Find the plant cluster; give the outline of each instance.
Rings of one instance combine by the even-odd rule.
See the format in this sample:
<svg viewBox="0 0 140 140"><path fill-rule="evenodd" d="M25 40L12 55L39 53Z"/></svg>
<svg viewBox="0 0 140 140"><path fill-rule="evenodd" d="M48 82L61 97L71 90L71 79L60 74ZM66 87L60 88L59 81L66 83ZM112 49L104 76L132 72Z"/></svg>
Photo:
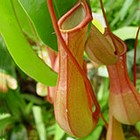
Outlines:
<svg viewBox="0 0 140 140"><path fill-rule="evenodd" d="M102 0L100 0L100 7L94 3L94 1L83 0L59 1L46 0L37 1L15 0L0 1L0 31L1 35L0 46L1 53L0 68L0 130L0 137L3 139L20 139L24 140L29 139L41 139L39 140L52 139L58 140L60 139L75 138L83 140L101 140L105 139L110 140L123 140L132 136L136 139L139 139L140 103L138 70L140 57L136 54L140 51L138 45L140 26L138 26L139 9L136 9L137 5L134 4L134 0L125 2L121 11L115 13L117 18L112 20L111 16L108 21L106 14L109 9L105 12ZM120 27L126 24L129 18L131 26L121 28L113 32L112 29ZM136 11L133 22L130 20L130 16L133 10ZM129 39L135 39L133 50L129 42L122 41L128 39L133 45L133 40ZM93 11L102 11L103 17L98 14L93 13ZM134 7L127 16L127 10L130 6ZM120 22L126 15L128 19L124 22ZM133 134L129 133L128 129L134 129ZM116 10L113 5L111 8L112 12ZM108 2L105 7L112 4ZM104 77L105 70L107 73Z"/></svg>

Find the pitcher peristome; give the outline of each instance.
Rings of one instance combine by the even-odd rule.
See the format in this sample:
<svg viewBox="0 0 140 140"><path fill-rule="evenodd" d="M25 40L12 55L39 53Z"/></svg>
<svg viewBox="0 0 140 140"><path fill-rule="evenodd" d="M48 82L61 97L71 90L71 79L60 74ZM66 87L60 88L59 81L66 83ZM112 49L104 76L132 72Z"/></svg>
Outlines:
<svg viewBox="0 0 140 140"><path fill-rule="evenodd" d="M91 60L96 63L98 64L109 65L115 64L118 60L118 56L115 53L115 49L113 45L105 38L104 34L103 34L93 25L92 24L89 36L86 43L86 49L85 47L86 52Z"/></svg>

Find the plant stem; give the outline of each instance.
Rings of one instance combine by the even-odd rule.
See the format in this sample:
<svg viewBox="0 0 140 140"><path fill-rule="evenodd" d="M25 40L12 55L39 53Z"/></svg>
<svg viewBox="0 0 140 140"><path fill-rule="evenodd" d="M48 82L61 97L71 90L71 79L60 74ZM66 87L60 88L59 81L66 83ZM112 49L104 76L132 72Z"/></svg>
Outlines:
<svg viewBox="0 0 140 140"><path fill-rule="evenodd" d="M103 16L104 17L107 28L108 33L110 36L112 41L115 48L115 52L114 52L117 56L119 53L119 51L113 37L109 24L106 16L103 4L102 0L100 0L100 5L102 10Z"/></svg>

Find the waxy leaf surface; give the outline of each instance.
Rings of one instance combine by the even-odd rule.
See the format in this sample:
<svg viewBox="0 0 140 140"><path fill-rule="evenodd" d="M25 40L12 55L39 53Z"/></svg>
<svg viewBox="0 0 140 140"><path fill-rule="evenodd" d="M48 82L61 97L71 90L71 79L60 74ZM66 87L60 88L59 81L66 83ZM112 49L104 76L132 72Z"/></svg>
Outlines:
<svg viewBox="0 0 140 140"><path fill-rule="evenodd" d="M34 23L35 26L40 37L45 44L54 49L57 50L57 42L56 35L55 35L51 20L49 12L47 6L46 0L19 0L26 11L31 18ZM74 5L77 1L78 0L69 0L65 1L59 0L53 0L54 4L58 18L59 18Z"/></svg>
<svg viewBox="0 0 140 140"><path fill-rule="evenodd" d="M26 73L36 80L41 82L45 84L46 85L55 85L57 79L57 75L36 55L27 41L20 28L14 13L13 10L12 5L10 0L5 0L7 1L1 1L0 4L0 32L2 35L5 41L9 51L11 55L15 61L18 66Z"/></svg>

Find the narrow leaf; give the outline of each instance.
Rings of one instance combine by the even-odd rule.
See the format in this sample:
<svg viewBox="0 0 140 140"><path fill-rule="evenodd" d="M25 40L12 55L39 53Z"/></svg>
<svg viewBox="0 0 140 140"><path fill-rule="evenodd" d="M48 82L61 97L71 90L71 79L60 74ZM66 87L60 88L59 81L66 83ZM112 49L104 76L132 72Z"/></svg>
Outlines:
<svg viewBox="0 0 140 140"><path fill-rule="evenodd" d="M45 129L45 126L43 121L42 116L41 108L38 106L34 106L33 108L33 112L36 125L37 129L40 139L41 140L47 140Z"/></svg>

